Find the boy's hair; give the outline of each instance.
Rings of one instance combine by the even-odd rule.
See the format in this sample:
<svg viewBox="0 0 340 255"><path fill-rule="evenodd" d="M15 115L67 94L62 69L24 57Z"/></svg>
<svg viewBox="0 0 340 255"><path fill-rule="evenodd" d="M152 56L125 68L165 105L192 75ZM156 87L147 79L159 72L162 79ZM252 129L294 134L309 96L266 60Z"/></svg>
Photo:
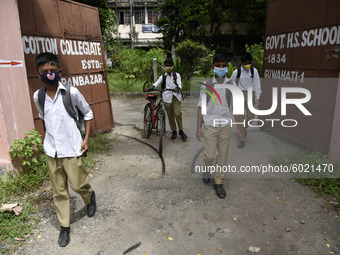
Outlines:
<svg viewBox="0 0 340 255"><path fill-rule="evenodd" d="M214 63L223 62L229 62L228 57L225 53L219 52L220 53L216 53L213 57L213 65Z"/></svg>
<svg viewBox="0 0 340 255"><path fill-rule="evenodd" d="M248 61L252 62L253 58L251 54L249 53L244 53L241 57L241 63L243 63L247 61Z"/></svg>
<svg viewBox="0 0 340 255"><path fill-rule="evenodd" d="M164 65L169 64L173 65L173 61L170 57L168 60L167 58L164 62Z"/></svg>
<svg viewBox="0 0 340 255"><path fill-rule="evenodd" d="M36 60L37 71L39 72L39 70L40 66L46 64L46 63L50 63L55 65L59 67L57 68L60 68L60 66L58 58L55 54L47 52L45 52L37 55Z"/></svg>

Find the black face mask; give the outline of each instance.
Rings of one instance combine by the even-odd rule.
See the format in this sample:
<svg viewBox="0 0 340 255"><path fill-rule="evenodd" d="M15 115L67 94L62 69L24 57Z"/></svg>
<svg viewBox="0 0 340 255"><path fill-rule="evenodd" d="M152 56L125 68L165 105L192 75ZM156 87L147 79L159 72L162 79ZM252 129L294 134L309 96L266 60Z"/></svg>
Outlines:
<svg viewBox="0 0 340 255"><path fill-rule="evenodd" d="M60 71L56 71L58 72L53 72L44 74L40 74L41 80L46 84L51 85L49 86L54 86L58 84L58 82L60 79Z"/></svg>

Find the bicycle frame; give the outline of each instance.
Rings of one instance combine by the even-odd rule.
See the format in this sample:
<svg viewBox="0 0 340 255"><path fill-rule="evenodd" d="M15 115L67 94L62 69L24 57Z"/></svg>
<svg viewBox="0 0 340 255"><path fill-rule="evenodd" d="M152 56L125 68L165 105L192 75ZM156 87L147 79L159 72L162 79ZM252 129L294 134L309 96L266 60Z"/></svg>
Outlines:
<svg viewBox="0 0 340 255"><path fill-rule="evenodd" d="M164 107L162 105L163 101L161 97L159 101L156 105L156 99L148 98L146 99L151 103L152 109L152 128L155 129L157 128L156 124L157 124L159 110Z"/></svg>

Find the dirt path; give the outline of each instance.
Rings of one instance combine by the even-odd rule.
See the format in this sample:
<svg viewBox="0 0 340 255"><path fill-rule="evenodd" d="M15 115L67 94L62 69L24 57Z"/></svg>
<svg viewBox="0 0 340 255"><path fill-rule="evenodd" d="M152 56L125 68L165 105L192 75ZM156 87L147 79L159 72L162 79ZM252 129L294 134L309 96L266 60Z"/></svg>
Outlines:
<svg viewBox="0 0 340 255"><path fill-rule="evenodd" d="M110 135L112 139L110 151L101 157L101 161L97 165L98 170L91 178L91 183L97 194L98 211L95 217L87 219L84 206L79 196L72 192L72 209L71 242L66 248L60 248L57 243L59 227L50 197L46 198L48 206L40 213L42 220L38 228L25 245L18 250L17 254L77 254L86 255L107 254L120 255L134 245L139 246L126 254L131 255L163 255L167 254L186 255L203 255L282 254L340 254L340 245L339 219L334 211L328 211L323 198L317 198L312 191L296 182L288 179L270 178L255 179L251 178L227 179L225 184L227 192L227 199L219 199L216 195L211 182L206 186L198 175L190 176L190 167L193 152L202 146L194 138L195 128L191 128L190 99L183 102L185 129L190 139L185 143L178 139L174 141L169 139L170 133L166 134L163 151L166 164L166 174L161 176L161 163L156 153L146 146L134 140L121 136L120 134L141 138L141 132L129 124L135 124L141 129L141 117L144 101L139 99L121 100L112 100L117 126ZM230 147L229 161L235 165L266 163L270 162L278 155L287 155L295 152L299 149L256 129L250 131L246 146L242 152L236 148L236 141L232 139ZM158 135L152 135L148 142L156 146L158 142ZM261 249L256 253L249 250L250 246Z"/></svg>

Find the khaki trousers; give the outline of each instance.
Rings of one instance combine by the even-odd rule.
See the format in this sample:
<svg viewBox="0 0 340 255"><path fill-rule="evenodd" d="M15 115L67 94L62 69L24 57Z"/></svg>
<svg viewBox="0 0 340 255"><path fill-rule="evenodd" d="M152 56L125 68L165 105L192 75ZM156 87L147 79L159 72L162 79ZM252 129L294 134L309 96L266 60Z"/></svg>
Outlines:
<svg viewBox="0 0 340 255"><path fill-rule="evenodd" d="M63 158L53 158L46 155L46 160L50 175L52 185L54 202L56 207L57 216L61 226L64 227L70 227L70 201L68 189L68 180L72 189L81 196L85 204L88 205L90 202L92 191L91 185L89 183L88 178L88 174L83 164L83 157Z"/></svg>
<svg viewBox="0 0 340 255"><path fill-rule="evenodd" d="M171 103L164 103L165 108L167 113L170 127L172 131L176 131L176 126L175 119L179 130L183 130L182 120L181 103L174 95Z"/></svg>
<svg viewBox="0 0 340 255"><path fill-rule="evenodd" d="M204 126L204 151L203 160L206 166L212 166L216 158L216 164L222 168L223 166L227 166L229 147L231 129L230 125L224 127L218 126L220 127ZM223 180L225 173L222 171L216 171L214 179L215 179L215 184L223 184Z"/></svg>
<svg viewBox="0 0 340 255"><path fill-rule="evenodd" d="M248 103L248 91L243 91L244 99L244 104L245 113L244 115L240 115L240 121L242 124L244 120L245 121L245 125L241 124L241 129L242 135L240 139L240 141L245 141L245 137L246 137L245 133L247 128L248 128L248 121L252 119L254 119L255 115L249 110ZM254 92L252 92L252 93L253 103L255 99L254 95Z"/></svg>

